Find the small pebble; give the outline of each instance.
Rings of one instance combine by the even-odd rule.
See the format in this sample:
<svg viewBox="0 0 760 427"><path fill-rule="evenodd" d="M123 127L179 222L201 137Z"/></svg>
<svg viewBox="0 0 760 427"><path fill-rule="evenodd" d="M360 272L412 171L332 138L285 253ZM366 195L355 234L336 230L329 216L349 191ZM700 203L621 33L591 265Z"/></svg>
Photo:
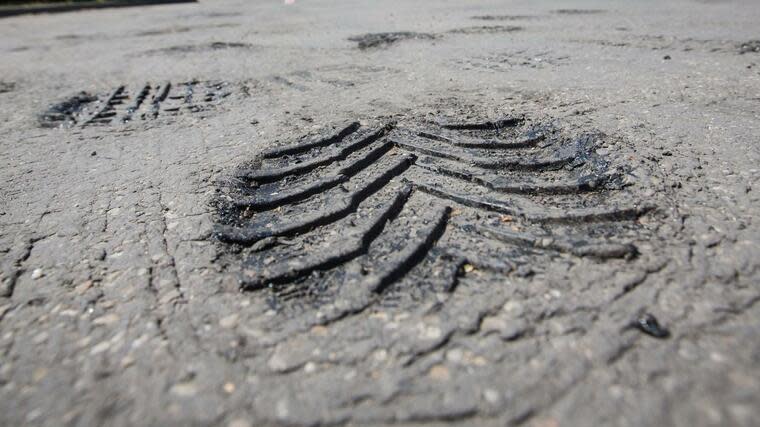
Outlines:
<svg viewBox="0 0 760 427"><path fill-rule="evenodd" d="M439 381L446 381L450 379L450 374L448 368L442 365L435 365L430 369L429 374L430 378Z"/></svg>
<svg viewBox="0 0 760 427"><path fill-rule="evenodd" d="M499 403L500 397L498 391L497 391L493 389L486 389L483 391L483 395L487 402L494 405Z"/></svg>
<svg viewBox="0 0 760 427"><path fill-rule="evenodd" d="M118 315L111 313L113 314L108 314L97 318L93 320L93 324L96 325L104 325L106 326L111 325L119 321L119 316L116 316Z"/></svg>
<svg viewBox="0 0 760 427"><path fill-rule="evenodd" d="M236 314L232 314L220 319L219 324L222 328L232 328L238 325L238 315Z"/></svg>
<svg viewBox="0 0 760 427"><path fill-rule="evenodd" d="M224 391L228 394L231 394L235 392L236 388L235 384L231 382L226 382L223 387Z"/></svg>
<svg viewBox="0 0 760 427"><path fill-rule="evenodd" d="M193 396L197 394L198 390L197 386L193 383L189 382L179 383L171 387L170 392L175 395L183 397L189 397Z"/></svg>
<svg viewBox="0 0 760 427"><path fill-rule="evenodd" d="M632 323L632 327L636 328L645 333L656 338L664 339L670 336L670 331L660 325L658 320L652 315L646 312Z"/></svg>

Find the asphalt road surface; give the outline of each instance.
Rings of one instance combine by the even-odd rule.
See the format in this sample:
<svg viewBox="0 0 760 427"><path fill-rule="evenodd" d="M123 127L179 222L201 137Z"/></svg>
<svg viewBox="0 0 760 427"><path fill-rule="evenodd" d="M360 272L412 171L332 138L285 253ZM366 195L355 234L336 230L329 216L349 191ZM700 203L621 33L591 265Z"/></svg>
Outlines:
<svg viewBox="0 0 760 427"><path fill-rule="evenodd" d="M760 3L748 0L610 1L223 1L20 16L0 21L0 426L330 426L335 425L752 426L760 416L760 203Z"/></svg>

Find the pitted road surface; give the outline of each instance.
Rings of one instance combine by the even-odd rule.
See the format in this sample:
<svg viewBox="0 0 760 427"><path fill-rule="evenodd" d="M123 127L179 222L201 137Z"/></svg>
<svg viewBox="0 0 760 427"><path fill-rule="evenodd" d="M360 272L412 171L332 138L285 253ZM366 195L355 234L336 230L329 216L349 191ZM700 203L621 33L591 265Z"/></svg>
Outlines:
<svg viewBox="0 0 760 427"><path fill-rule="evenodd" d="M0 23L0 425L90 426L530 425L615 425L752 426L760 416L760 235L758 190L760 173L760 5L752 1L599 2L311 1L221 1L7 18ZM612 225L571 224L563 232L534 225L547 211L508 210L535 204L567 216L591 204L653 206ZM281 175L356 143L353 139L321 147L319 138L354 120L365 130L384 126L388 133L307 172L323 181ZM442 127L441 120L469 123L523 117L522 127L507 135ZM552 137L509 154L486 157L481 144L521 142L533 125L552 131ZM375 203L367 208L352 206L318 223L308 223L308 215L336 208L329 195L340 191ZM572 156L540 179L494 166L558 158ZM341 305L356 300L350 278L366 275L375 280L371 304ZM467 163L502 173L501 187L479 188L491 175L474 175ZM301 202L305 185L334 179L336 187L321 187ZM581 184L585 171L602 178L603 188ZM623 245L576 249L601 238ZM377 244L346 246L359 235L378 239ZM315 142L290 154L275 147ZM278 207L271 197L291 197ZM470 225L492 227L482 235ZM362 182L379 189L362 193Z"/></svg>

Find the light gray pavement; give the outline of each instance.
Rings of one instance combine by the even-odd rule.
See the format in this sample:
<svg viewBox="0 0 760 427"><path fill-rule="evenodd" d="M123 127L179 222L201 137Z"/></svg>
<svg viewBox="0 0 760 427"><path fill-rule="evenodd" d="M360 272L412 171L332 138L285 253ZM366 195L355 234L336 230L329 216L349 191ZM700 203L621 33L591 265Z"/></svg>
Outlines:
<svg viewBox="0 0 760 427"><path fill-rule="evenodd" d="M753 1L541 1L311 1L222 1L0 19L0 260L0 425L94 426L99 425L437 425L756 425L760 412L760 227L757 222L760 163L760 52L740 53L740 44L759 39L760 4ZM559 258L530 277L506 276L495 286L479 286L477 275L468 277L438 312L435 297L410 307L379 307L361 315L305 330L291 329L290 315L271 310L264 292L241 293L221 247L211 238L217 182L263 149L341 120L464 114L491 118L512 113L558 122L565 129L604 132L611 152L650 172L636 190L659 205L658 213L641 219L650 235L638 244L641 257L621 264ZM148 121L70 129L40 128L37 117L51 105L81 91L104 93L119 86L194 79L228 81L233 93L211 109ZM349 36L390 31L429 33L437 38L404 40L383 48L359 50ZM673 334L662 341L624 327L643 309L655 315ZM517 31L470 27L521 26ZM472 19L482 15L502 16L499 20Z"/></svg>

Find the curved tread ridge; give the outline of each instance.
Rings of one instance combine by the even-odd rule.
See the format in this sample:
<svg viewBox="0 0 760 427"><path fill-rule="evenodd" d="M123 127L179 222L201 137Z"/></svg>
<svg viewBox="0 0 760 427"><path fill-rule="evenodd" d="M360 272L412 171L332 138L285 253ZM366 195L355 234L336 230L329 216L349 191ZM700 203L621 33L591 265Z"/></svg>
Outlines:
<svg viewBox="0 0 760 427"><path fill-rule="evenodd" d="M377 272L371 274L364 279L360 287L377 294L382 292L385 288L404 274L422 260L435 243L443 234L447 225L451 208L446 206L436 208L431 216L428 226L418 231L412 238L412 242L398 252Z"/></svg>
<svg viewBox="0 0 760 427"><path fill-rule="evenodd" d="M360 134L356 139L351 141L345 146L336 149L330 153L304 162L282 167L271 169L265 169L256 171L252 170L246 170L241 172L238 177L254 181L260 183L267 183L279 180L287 176L304 174L313 170L319 167L328 165L337 161L345 159L348 155L365 147L379 139L389 130L389 126L383 126L378 129L373 130Z"/></svg>
<svg viewBox="0 0 760 427"><path fill-rule="evenodd" d="M545 139L546 135L538 132L532 132L519 140L515 142L506 143L498 139L479 139L465 136L453 137L446 136L439 133L424 131L418 131L416 134L417 136L437 141L448 143L448 144L464 148L489 149L515 149L535 147L538 143Z"/></svg>
<svg viewBox="0 0 760 427"><path fill-rule="evenodd" d="M503 169L521 171L536 171L553 170L558 169L572 162L578 158L578 144L574 144L570 147L563 147L556 156L545 158L535 157L528 159L510 158L488 157L473 156L465 153L426 146L424 143L416 143L400 137L393 137L392 140L398 147L404 150L455 161L474 166L486 169ZM408 139L420 139L414 136Z"/></svg>
<svg viewBox="0 0 760 427"><path fill-rule="evenodd" d="M314 148L328 146L342 140L359 129L361 124L357 121L353 121L339 128L339 130L328 136L315 137L305 142L300 142L262 151L262 157L267 159L280 157L282 156L296 154L308 151Z"/></svg>
<svg viewBox="0 0 760 427"><path fill-rule="evenodd" d="M346 243L337 241L313 251L313 255L304 256L294 260L288 260L267 268L251 277L246 277L242 282L242 287L247 290L260 289L271 283L283 283L307 275L316 270L326 270L337 266L366 252L370 244L382 231L385 225L389 221L402 209L412 190L410 186L405 186L396 193L391 202L382 207L363 227L357 227L347 230L345 234L341 236L341 240L346 239Z"/></svg>
<svg viewBox="0 0 760 427"><path fill-rule="evenodd" d="M330 223L347 215L358 207L362 201L380 189L392 179L405 171L413 161L415 157L407 155L395 160L391 166L383 170L362 186L343 197L339 202L319 211L310 214L296 220L271 224L260 227L253 226L247 227L224 226L219 228L216 233L218 238L224 242L248 245L269 237L288 235L303 232L322 225Z"/></svg>

